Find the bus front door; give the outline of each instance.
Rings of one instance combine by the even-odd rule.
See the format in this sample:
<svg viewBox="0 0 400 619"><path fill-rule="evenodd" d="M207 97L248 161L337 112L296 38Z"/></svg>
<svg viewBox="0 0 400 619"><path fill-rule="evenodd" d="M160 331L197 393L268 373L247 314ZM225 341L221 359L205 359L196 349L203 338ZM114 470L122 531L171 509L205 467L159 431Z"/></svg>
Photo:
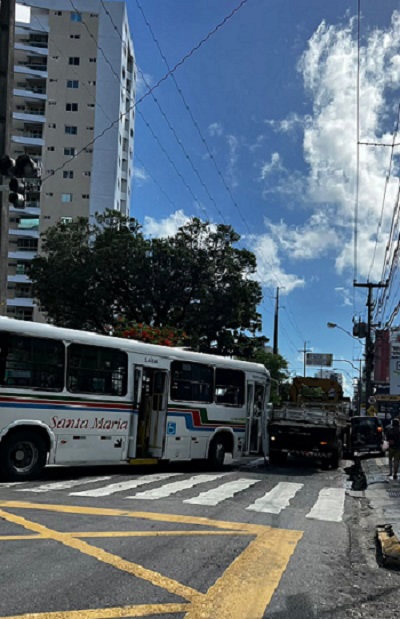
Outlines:
<svg viewBox="0 0 400 619"><path fill-rule="evenodd" d="M163 454L166 430L166 421L168 398L168 373L169 372L151 367L141 367L141 391L140 402L138 408L138 419L137 448L136 453L137 457L148 457L161 458Z"/></svg>

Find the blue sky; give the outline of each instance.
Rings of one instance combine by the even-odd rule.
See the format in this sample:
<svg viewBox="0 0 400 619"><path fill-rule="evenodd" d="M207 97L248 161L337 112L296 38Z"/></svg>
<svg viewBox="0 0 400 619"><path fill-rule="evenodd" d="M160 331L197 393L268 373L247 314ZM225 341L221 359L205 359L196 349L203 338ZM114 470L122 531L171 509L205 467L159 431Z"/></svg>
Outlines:
<svg viewBox="0 0 400 619"><path fill-rule="evenodd" d="M175 73L176 81L233 197L229 196L170 77L153 93L202 180L196 175L153 99L149 96L137 108L135 136L135 176L130 213L143 223L146 235L169 235L190 216L231 224L242 237L240 244L256 252L265 298L260 310L263 316L263 333L272 339L274 294L277 286L281 287L279 350L290 362L290 369L302 373L302 345L315 352L333 353L335 359L357 360L362 352L361 346L342 331L327 329L326 322L335 322L351 332L353 315L366 317L366 291L354 295L352 283L354 276L353 228L356 170L356 115L357 1L285 0L250 0ZM391 144L397 116L400 70L400 18L395 1L361 0L360 139ZM398 185L397 159L386 184L391 149L360 146L359 207L357 258L357 281L379 281ZM179 60L240 3L235 0L138 0L171 67ZM127 2L138 68L148 84L154 85L167 70L135 0ZM334 367L342 368L347 385L355 373L350 364L335 362ZM138 97L147 91L146 85L139 72ZM145 123L151 127L158 140L154 138Z"/></svg>

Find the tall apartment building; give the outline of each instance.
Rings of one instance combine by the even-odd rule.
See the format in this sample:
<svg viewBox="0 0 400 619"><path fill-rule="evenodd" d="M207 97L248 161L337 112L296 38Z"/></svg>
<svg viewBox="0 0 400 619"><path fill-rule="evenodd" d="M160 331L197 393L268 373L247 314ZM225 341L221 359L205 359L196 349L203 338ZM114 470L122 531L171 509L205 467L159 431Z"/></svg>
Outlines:
<svg viewBox="0 0 400 619"><path fill-rule="evenodd" d="M93 0L27 0L23 6L17 5L15 41L12 137L11 158L27 153L41 164L43 181L40 193L30 193L24 210L10 207L9 258L7 316L28 320L39 320L40 313L35 305L26 268L38 251L40 234L60 220L67 222L78 216L92 217L110 207L129 215L134 132L134 108L136 72L134 54L125 3Z"/></svg>

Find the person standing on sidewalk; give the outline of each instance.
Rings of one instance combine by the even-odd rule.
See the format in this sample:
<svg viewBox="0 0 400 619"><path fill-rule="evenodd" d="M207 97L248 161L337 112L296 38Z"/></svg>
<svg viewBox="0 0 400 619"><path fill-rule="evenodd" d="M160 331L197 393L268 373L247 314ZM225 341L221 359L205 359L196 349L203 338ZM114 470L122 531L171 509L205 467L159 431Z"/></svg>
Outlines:
<svg viewBox="0 0 400 619"><path fill-rule="evenodd" d="M386 434L389 445L389 471L390 477L392 472L392 461L393 463L393 479L397 480L398 476L398 472L400 460L400 422L398 418L392 420L392 424L387 430Z"/></svg>

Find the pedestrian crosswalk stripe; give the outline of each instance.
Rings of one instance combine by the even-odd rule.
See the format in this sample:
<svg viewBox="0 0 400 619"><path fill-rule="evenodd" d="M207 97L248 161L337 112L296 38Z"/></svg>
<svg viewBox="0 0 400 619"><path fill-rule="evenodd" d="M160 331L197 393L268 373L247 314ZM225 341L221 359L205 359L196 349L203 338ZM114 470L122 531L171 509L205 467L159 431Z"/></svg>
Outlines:
<svg viewBox="0 0 400 619"><path fill-rule="evenodd" d="M251 505L246 508L248 510L266 513L279 514L284 508L289 507L290 501L303 486L304 484L288 482L279 482L273 489L258 499Z"/></svg>
<svg viewBox="0 0 400 619"><path fill-rule="evenodd" d="M104 476L96 478L84 478L72 480L68 480L57 482L53 482L45 484L32 488L22 488L16 489L16 491L22 492L43 493L54 490L60 490L69 489L73 487L90 483L94 483L104 481L111 479L111 476Z"/></svg>
<svg viewBox="0 0 400 619"><path fill-rule="evenodd" d="M206 505L214 506L227 499L233 497L236 493L240 492L261 481L257 479L246 479L242 478L237 480L225 483L214 489L200 493L198 496L183 501L184 503Z"/></svg>
<svg viewBox="0 0 400 619"><path fill-rule="evenodd" d="M325 521L336 522L341 522L344 510L345 494L345 488L324 488L320 491L318 499L310 511L306 516L307 518Z"/></svg>
<svg viewBox="0 0 400 619"><path fill-rule="evenodd" d="M189 478L169 483L157 488L138 493L132 496L126 497L129 499L140 499L155 500L168 497L169 496L203 483L211 482L224 476L223 472L222 474L196 475Z"/></svg>
<svg viewBox="0 0 400 619"><path fill-rule="evenodd" d="M179 473L159 473L161 474L143 476L135 479L111 484L98 488L86 491L79 491L70 493L71 496L100 497L106 496L141 486L147 484L155 483L171 477L179 475Z"/></svg>

